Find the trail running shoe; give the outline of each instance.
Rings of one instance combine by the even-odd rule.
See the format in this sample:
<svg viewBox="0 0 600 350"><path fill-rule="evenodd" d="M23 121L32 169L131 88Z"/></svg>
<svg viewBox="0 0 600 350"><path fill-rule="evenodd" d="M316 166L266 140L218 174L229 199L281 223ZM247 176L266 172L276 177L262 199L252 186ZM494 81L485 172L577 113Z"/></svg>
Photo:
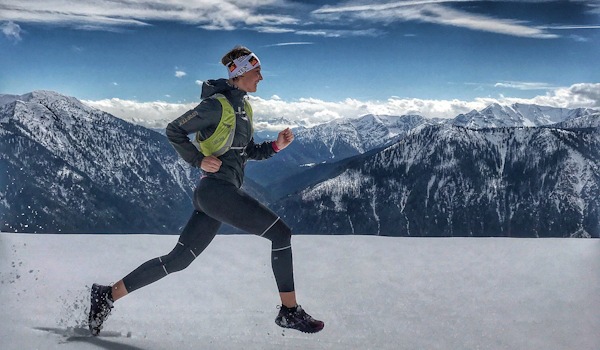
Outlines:
<svg viewBox="0 0 600 350"><path fill-rule="evenodd" d="M316 320L304 311L299 304L294 308L289 308L282 305L278 315L275 320L275 323L281 327L295 329L307 333L314 333L318 332L324 328L324 322Z"/></svg>
<svg viewBox="0 0 600 350"><path fill-rule="evenodd" d="M88 319L90 332L93 336L97 336L102 328L102 324L110 314L113 307L112 288L111 286L104 286L96 284L93 284L91 291L91 305Z"/></svg>

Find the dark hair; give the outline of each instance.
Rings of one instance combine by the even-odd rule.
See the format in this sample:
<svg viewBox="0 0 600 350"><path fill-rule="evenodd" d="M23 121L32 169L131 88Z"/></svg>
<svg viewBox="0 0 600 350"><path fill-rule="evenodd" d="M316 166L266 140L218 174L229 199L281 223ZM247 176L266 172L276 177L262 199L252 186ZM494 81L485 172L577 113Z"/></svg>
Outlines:
<svg viewBox="0 0 600 350"><path fill-rule="evenodd" d="M225 67L236 59L240 57L248 55L252 53L249 49L243 46L236 46L222 57L221 62Z"/></svg>

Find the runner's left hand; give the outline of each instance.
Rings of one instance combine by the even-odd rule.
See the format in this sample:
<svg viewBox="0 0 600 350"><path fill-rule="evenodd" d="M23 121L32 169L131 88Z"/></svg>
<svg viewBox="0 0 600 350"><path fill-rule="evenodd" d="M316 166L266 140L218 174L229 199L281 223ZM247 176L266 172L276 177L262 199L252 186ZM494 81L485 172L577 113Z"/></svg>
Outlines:
<svg viewBox="0 0 600 350"><path fill-rule="evenodd" d="M281 150L287 147L294 139L294 135L290 128L286 128L285 130L281 131L278 135L278 137L276 143L278 149Z"/></svg>

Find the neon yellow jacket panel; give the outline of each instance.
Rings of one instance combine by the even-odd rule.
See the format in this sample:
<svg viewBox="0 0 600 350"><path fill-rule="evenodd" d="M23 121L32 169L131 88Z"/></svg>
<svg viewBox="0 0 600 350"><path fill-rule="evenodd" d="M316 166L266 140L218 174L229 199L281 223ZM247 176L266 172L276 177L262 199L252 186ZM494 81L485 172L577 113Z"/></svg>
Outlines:
<svg viewBox="0 0 600 350"><path fill-rule="evenodd" d="M231 147L235 135L236 123L236 115L232 105L223 94L216 94L210 97L215 98L221 103L222 109L222 113L221 118L217 127L213 134L205 140L201 140L198 132L196 135L196 139L200 147L200 150L204 156L220 156L227 152ZM252 119L253 115L251 106L246 99L244 102L244 109L250 121L251 129L252 127Z"/></svg>

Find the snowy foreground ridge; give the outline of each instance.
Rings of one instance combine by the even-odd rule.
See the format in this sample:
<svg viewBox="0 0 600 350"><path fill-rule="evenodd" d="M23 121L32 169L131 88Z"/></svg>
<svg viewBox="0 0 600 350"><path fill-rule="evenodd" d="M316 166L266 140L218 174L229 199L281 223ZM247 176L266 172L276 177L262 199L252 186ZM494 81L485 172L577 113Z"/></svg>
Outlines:
<svg viewBox="0 0 600 350"><path fill-rule="evenodd" d="M402 238L363 236L295 236L293 240L299 301L308 312L327 323L322 333L309 335L279 328L273 322L278 301L269 263L269 244L267 240L247 235L217 236L208 248L189 268L133 293L118 302L100 337L88 337L85 322L89 300L88 291L93 282L114 282L147 259L167 253L177 241L177 236L125 235L34 235L1 233L0 238L0 347L5 350L28 349L352 349L563 349L592 350L600 349L600 239Z"/></svg>

